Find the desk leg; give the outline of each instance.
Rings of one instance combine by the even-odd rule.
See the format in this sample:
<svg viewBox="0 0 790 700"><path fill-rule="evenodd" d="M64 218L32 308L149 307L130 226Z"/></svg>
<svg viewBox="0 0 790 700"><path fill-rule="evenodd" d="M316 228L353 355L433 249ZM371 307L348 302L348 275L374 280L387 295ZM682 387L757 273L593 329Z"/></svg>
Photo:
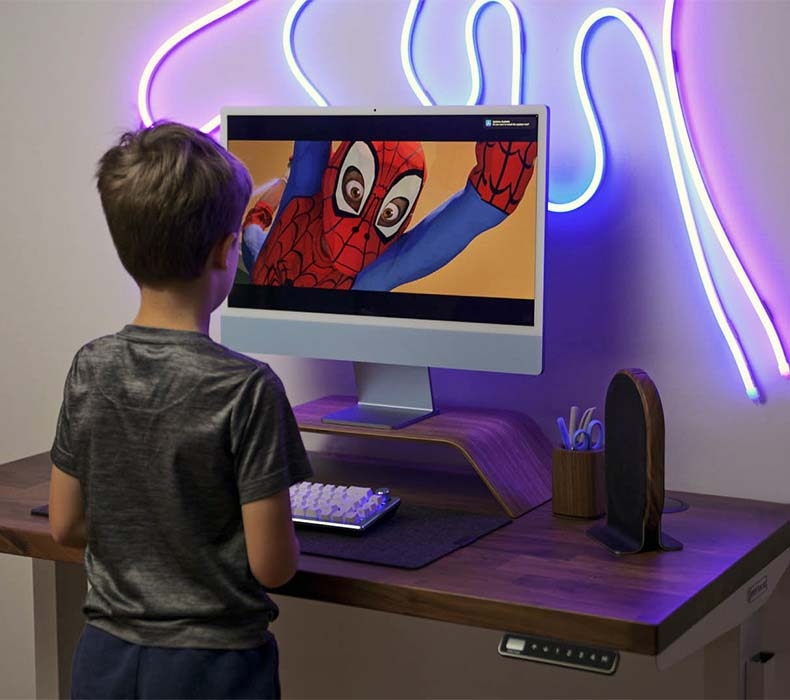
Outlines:
<svg viewBox="0 0 790 700"><path fill-rule="evenodd" d="M754 687L754 683L748 683L750 659L759 653L761 641L760 625L758 615L754 614L739 625L739 667L738 686L739 698L759 700L764 697L761 688L759 694L754 694L758 689Z"/></svg>
<svg viewBox="0 0 790 700"><path fill-rule="evenodd" d="M773 681L774 655L761 652L762 636L762 628L759 611L750 616L738 626L705 647L704 656L704 674L705 698L709 700L722 700L726 698L738 698L742 700L759 700L776 697Z"/></svg>
<svg viewBox="0 0 790 700"><path fill-rule="evenodd" d="M55 563L51 561L32 559L33 606L34 663L35 671L35 698L60 698L58 683L57 623L56 588Z"/></svg>
<svg viewBox="0 0 790 700"><path fill-rule="evenodd" d="M735 626L720 636L706 644L704 648L704 696L706 700L730 700L744 697L739 683L740 675L738 670L740 635L739 627Z"/></svg>
<svg viewBox="0 0 790 700"><path fill-rule="evenodd" d="M773 653L761 651L762 639L762 632L759 614L755 614L740 625L739 673L739 687L740 697L750 700L762 700L766 698L776 697L774 690L774 680L775 658Z"/></svg>

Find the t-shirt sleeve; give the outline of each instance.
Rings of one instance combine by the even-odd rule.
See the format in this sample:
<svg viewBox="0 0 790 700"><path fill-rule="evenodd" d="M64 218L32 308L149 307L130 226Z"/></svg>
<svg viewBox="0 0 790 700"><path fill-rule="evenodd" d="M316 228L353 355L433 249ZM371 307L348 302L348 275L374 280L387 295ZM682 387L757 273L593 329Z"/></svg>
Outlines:
<svg viewBox="0 0 790 700"><path fill-rule="evenodd" d="M248 378L232 412L231 423L231 446L233 451L237 483L241 504L269 497L312 475L312 471L293 412L280 379L267 367L259 367Z"/></svg>
<svg viewBox="0 0 790 700"><path fill-rule="evenodd" d="M80 477L78 466L75 462L73 454L73 441L71 417L71 402L76 372L77 356L75 356L65 382L62 401L57 422L55 435L50 454L50 458L53 464L64 472L76 478Z"/></svg>

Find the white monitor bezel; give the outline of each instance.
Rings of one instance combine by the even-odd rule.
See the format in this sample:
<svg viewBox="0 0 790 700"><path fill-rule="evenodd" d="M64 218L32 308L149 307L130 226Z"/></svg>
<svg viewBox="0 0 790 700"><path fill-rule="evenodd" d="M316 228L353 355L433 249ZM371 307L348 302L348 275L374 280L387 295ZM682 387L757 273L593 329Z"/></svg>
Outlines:
<svg viewBox="0 0 790 700"><path fill-rule="evenodd" d="M221 338L223 343L242 352L294 356L310 358L530 374L540 374L543 369L544 289L544 265L548 159L549 111L546 105L528 105L506 106L476 105L472 106L392 107L226 107L221 110L221 143L227 148L227 120L230 115L329 116L390 115L401 116L433 114L440 115L536 115L538 119L538 143L536 181L535 281L534 324L527 326L304 312L230 307L226 299L221 308Z"/></svg>

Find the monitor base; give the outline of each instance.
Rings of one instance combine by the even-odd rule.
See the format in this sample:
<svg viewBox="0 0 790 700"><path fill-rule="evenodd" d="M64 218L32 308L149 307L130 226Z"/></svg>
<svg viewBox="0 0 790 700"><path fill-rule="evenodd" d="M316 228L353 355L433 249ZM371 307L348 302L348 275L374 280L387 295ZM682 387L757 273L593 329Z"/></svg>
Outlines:
<svg viewBox="0 0 790 700"><path fill-rule="evenodd" d="M333 424L396 430L407 426L436 414L436 410L429 411L390 406L380 406L359 403L355 406L323 416L321 422Z"/></svg>
<svg viewBox="0 0 790 700"><path fill-rule="evenodd" d="M437 413L434 407L429 368L420 366L389 365L376 363L354 362L354 370L358 396L357 404L346 409L328 414L321 419L325 423L394 430L407 426Z"/></svg>

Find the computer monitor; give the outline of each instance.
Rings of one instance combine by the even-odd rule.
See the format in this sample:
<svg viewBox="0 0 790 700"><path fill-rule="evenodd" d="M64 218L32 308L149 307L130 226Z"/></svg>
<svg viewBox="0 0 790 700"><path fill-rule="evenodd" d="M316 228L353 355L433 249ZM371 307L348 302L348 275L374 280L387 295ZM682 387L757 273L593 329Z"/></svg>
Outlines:
<svg viewBox="0 0 790 700"><path fill-rule="evenodd" d="M243 226L242 261L221 320L222 342L243 352L353 361L360 402L351 412L324 420L388 427L403 425L434 412L429 367L536 374L543 370L543 276L548 130L548 109L540 104L514 107L328 108L226 108L222 110L222 143L249 168L255 188Z"/></svg>

